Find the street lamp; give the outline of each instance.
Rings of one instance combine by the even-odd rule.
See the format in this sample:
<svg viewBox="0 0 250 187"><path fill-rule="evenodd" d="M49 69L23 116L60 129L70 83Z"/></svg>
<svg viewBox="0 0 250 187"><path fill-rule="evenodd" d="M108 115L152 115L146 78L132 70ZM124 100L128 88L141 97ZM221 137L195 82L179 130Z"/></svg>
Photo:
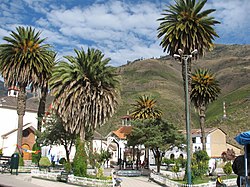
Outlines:
<svg viewBox="0 0 250 187"><path fill-rule="evenodd" d="M188 59L193 57L194 54L197 54L198 50L196 49L192 51L190 55L184 54L183 50L179 49L178 48L178 53L180 54L174 54L175 59L176 58L182 58L180 59L184 60L185 70L185 108L186 126L187 146L187 174L188 184L191 185L191 152L190 137L191 133L190 124L190 118L189 103L189 99L188 82L188 71L187 69Z"/></svg>

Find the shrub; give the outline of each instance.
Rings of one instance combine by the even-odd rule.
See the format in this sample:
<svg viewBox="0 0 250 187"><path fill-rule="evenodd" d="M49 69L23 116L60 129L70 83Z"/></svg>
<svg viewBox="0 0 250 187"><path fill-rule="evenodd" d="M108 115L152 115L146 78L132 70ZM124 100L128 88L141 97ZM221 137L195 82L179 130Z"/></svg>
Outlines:
<svg viewBox="0 0 250 187"><path fill-rule="evenodd" d="M70 162L64 162L64 168L67 173L70 173L72 170L72 166Z"/></svg>
<svg viewBox="0 0 250 187"><path fill-rule="evenodd" d="M59 164L62 164L63 165L67 162L65 158L64 157L59 160Z"/></svg>
<svg viewBox="0 0 250 187"><path fill-rule="evenodd" d="M19 156L19 166L24 166L24 161L22 156L21 155L20 153Z"/></svg>
<svg viewBox="0 0 250 187"><path fill-rule="evenodd" d="M194 179L201 178L206 174L208 170L208 166L209 156L208 156L206 151L200 150L201 151L197 151L193 154L192 165L191 164L192 172L192 178Z"/></svg>
<svg viewBox="0 0 250 187"><path fill-rule="evenodd" d="M36 142L33 146L32 151L38 151L36 153L32 153L32 162L38 165L41 157L41 149L40 145Z"/></svg>
<svg viewBox="0 0 250 187"><path fill-rule="evenodd" d="M1 147L0 151L0 155L3 155L3 149Z"/></svg>
<svg viewBox="0 0 250 187"><path fill-rule="evenodd" d="M226 175L230 175L232 172L232 166L231 162L228 162L224 165L223 170Z"/></svg>
<svg viewBox="0 0 250 187"><path fill-rule="evenodd" d="M75 156L73 160L73 172L75 176L84 177L88 176L87 175L87 155L85 151L85 146L84 142L81 142L79 138L78 138L76 142L76 151Z"/></svg>
<svg viewBox="0 0 250 187"><path fill-rule="evenodd" d="M42 157L41 158L39 162L39 166L45 167L49 167L51 164L51 163L48 157L44 156Z"/></svg>

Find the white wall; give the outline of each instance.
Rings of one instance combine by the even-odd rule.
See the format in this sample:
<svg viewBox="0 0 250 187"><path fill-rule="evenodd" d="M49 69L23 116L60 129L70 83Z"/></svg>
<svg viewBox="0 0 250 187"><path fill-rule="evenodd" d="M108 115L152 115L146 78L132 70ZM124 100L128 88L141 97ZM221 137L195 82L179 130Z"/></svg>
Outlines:
<svg viewBox="0 0 250 187"><path fill-rule="evenodd" d="M1 121L0 136L0 148L3 148L3 151L4 155L12 155L14 151L15 149L15 145L17 142L17 133L16 131L9 135L7 139L3 139L2 136L4 134L8 133L13 130L18 128L18 118L17 111L14 109L0 108L0 117ZM35 112L26 112L23 119L23 123L24 125L30 123L36 130L37 128L37 113ZM14 146L14 150L13 149Z"/></svg>

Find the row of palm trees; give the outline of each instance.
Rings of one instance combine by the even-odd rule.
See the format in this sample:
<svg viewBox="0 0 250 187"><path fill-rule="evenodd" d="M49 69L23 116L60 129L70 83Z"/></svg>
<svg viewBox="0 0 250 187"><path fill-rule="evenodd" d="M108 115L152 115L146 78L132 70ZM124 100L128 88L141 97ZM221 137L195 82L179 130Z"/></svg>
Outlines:
<svg viewBox="0 0 250 187"><path fill-rule="evenodd" d="M53 108L62 120L66 130L79 134L81 141L85 141L85 131L93 130L98 126L103 124L108 118L112 116L117 106L118 95L119 96L117 75L114 68L108 66L109 58L104 59L104 54L100 51L96 49L89 49L85 52L83 49L79 50L75 50L76 56L68 56L62 61L56 62L56 53L52 50L50 45L43 43L46 41L40 37L41 32L29 27L24 27L18 26L15 31L11 31L10 35L3 38L7 43L0 45L0 70L1 74L4 79L5 86L10 87L18 87L19 91L17 102L18 125L17 148L21 146L22 140L23 118L25 114L26 104L26 88L28 87L33 91L41 90L41 96L38 109L38 117L44 117L46 99L49 89L55 98L53 102ZM42 120L38 120L38 130L41 130L41 124Z"/></svg>

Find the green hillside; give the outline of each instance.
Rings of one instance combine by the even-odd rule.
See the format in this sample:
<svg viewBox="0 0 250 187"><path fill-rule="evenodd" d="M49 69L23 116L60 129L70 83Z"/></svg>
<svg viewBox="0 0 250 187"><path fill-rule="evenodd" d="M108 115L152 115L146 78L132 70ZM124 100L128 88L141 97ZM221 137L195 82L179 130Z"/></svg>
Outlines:
<svg viewBox="0 0 250 187"><path fill-rule="evenodd" d="M250 45L216 45L215 49L193 63L192 71L193 70L198 67L207 68L211 70L219 81L222 92L218 99L214 103L210 104L206 114L207 119L206 124L209 127L213 126L220 127L229 135L231 140L241 131L250 130L250 121L249 117L250 111ZM138 60L117 68L121 76L121 99L119 107L116 114L100 130L104 135L121 125L121 117L127 114L128 111L131 111L131 105L139 95L146 94L152 95L156 98L158 107L162 108L163 114L163 118L176 125L181 129L185 129L184 95L182 78L181 73L181 66L179 62L168 56L157 59ZM194 108L192 106L192 128L199 128L198 116L195 112ZM223 101L225 101L227 108L226 106L227 119L223 120Z"/></svg>

